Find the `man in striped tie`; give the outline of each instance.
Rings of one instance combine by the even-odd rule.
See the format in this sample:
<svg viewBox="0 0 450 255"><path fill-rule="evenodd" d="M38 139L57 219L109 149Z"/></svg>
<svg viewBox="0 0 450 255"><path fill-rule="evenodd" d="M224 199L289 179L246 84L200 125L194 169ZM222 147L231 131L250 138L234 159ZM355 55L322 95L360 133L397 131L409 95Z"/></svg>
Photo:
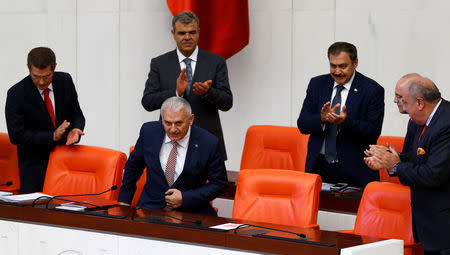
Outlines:
<svg viewBox="0 0 450 255"><path fill-rule="evenodd" d="M183 97L171 97L164 101L161 108L161 121L148 122L143 125L134 149L126 163L124 175L118 201L124 204L131 204L133 198L136 191L136 183L142 175L144 167L146 170L147 180L137 204L139 207L172 210L212 215L218 215L209 202L221 194L227 186L227 179L225 167L220 151L220 147L217 137L202 129L192 125L194 118L190 105Z"/></svg>

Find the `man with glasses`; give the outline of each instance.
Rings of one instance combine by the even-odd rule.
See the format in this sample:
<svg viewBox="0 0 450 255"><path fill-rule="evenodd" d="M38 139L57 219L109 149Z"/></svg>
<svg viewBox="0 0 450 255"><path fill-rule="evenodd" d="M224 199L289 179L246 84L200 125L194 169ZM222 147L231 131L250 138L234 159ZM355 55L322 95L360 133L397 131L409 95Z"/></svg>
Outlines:
<svg viewBox="0 0 450 255"><path fill-rule="evenodd" d="M28 55L27 64L30 74L8 90L5 112L9 137L11 142L17 146L19 173L22 193L42 191L50 152L57 144L70 145L78 142L83 134L85 119L79 105L74 84L71 77L68 73L54 71L56 66L56 58L54 53L50 48L39 47L31 50Z"/></svg>

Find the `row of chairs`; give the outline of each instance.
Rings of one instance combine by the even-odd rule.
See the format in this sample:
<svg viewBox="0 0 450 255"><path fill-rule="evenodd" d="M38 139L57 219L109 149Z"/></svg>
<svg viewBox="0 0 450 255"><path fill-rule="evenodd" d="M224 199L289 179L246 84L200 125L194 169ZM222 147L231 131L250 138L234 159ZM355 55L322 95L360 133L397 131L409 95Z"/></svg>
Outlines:
<svg viewBox="0 0 450 255"><path fill-rule="evenodd" d="M252 126L247 133L241 163L241 169L238 179L233 211L233 218L243 219L295 226L318 228L317 221L321 183L320 175L304 173L304 162L306 158L308 136L301 134L296 127ZM126 155L121 152L98 147L78 145L76 146L57 146L51 154L43 192L51 195L85 193L97 193L105 190L114 185L120 186ZM410 196L408 187L386 183L371 183L365 189L359 210L354 230L347 231L355 234L403 239L407 245L412 243ZM1 153L0 166L2 170L0 177L0 184L13 179L13 184L5 189L18 189L19 185L18 171L4 171L9 168L17 168L17 155L14 146L10 144L7 134L0 134ZM379 144L389 142L400 151L403 138L391 137L380 137ZM137 185L138 189L131 204L136 205L145 182L145 172ZM103 195L106 199L117 200L118 190ZM410 226L406 230L403 226Z"/></svg>
<svg viewBox="0 0 450 255"><path fill-rule="evenodd" d="M259 125L249 127L246 136L241 161L240 169L259 169L263 168L270 169L281 169L301 171L305 172L305 166L309 136L303 134L295 127ZM386 145L387 143L394 147L398 152L402 151L404 137L388 136L380 136L376 144ZM390 177L385 170L380 170L380 181L396 183L400 183L397 177Z"/></svg>

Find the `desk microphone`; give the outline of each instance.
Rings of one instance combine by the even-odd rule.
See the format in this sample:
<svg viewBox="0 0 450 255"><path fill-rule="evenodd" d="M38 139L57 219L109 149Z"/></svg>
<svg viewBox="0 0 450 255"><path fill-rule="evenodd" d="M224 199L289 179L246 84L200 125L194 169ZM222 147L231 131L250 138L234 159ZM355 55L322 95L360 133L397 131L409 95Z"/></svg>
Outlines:
<svg viewBox="0 0 450 255"><path fill-rule="evenodd" d="M193 223L200 226L202 225L202 221L197 219L198 220L187 220L170 215L159 211L149 209L151 212L157 214L174 219L182 222ZM135 216L137 210L143 209L139 207L138 209L137 207L133 214L131 218L131 220L134 220L134 216Z"/></svg>
<svg viewBox="0 0 450 255"><path fill-rule="evenodd" d="M11 181L7 181L6 183L0 184L0 186L10 186L14 183Z"/></svg>
<svg viewBox="0 0 450 255"><path fill-rule="evenodd" d="M112 187L102 192L98 193L79 194L62 195L54 196L47 200L45 208L48 209L48 206L50 202L56 199L58 200L71 202L75 202L93 206L97 206L96 205L84 202L68 200L69 199L63 199L64 197L68 197L87 196L97 196L117 189L117 185L113 185ZM39 199L40 197L36 199L35 200L35 201ZM34 205L34 200L33 203Z"/></svg>
<svg viewBox="0 0 450 255"><path fill-rule="evenodd" d="M301 238L306 238L306 235L301 233L297 233L285 230L278 229L274 228L266 227L257 225L249 224L243 224L234 229L234 233L237 234L237 230L243 227L253 227L265 229L277 231L282 232L293 234Z"/></svg>

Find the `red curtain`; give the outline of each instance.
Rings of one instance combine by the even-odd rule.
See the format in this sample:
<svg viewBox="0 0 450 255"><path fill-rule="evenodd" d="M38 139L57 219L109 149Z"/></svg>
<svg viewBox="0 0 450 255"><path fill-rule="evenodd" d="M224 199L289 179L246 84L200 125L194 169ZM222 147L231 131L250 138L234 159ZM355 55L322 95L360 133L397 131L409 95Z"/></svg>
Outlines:
<svg viewBox="0 0 450 255"><path fill-rule="evenodd" d="M183 11L192 11L198 16L200 23L200 35L198 44L200 48L207 50L222 56L228 58L237 53L249 43L249 28L248 5L248 0L167 0L167 5L174 16Z"/></svg>

